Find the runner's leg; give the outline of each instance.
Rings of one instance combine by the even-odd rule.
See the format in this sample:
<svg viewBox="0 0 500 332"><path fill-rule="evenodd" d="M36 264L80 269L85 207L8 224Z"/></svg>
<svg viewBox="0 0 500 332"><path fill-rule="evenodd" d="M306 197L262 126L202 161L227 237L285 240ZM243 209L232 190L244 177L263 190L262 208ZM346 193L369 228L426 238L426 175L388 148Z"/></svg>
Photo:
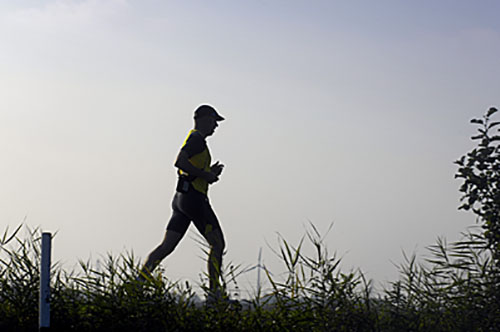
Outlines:
<svg viewBox="0 0 500 332"><path fill-rule="evenodd" d="M165 257L172 253L188 229L190 222L190 218L183 213L178 208L179 202L181 198L179 194L175 194L172 204L173 212L168 224L164 238L160 245L151 252L146 261L139 275L139 280L143 280L145 275L149 275Z"/></svg>
<svg viewBox="0 0 500 332"><path fill-rule="evenodd" d="M208 267L209 283L210 290L214 292L222 287L220 283L222 264L222 258L225 247L224 237L218 220L208 200L204 200L200 210L201 214L195 217L193 221L197 229L201 233L208 243L210 248L207 263Z"/></svg>
<svg viewBox="0 0 500 332"><path fill-rule="evenodd" d="M217 228L206 233L203 235L209 244L210 248L208 260L209 287L211 291L215 291L221 289L220 278L221 276L222 258L225 246L224 238L221 229Z"/></svg>
<svg viewBox="0 0 500 332"><path fill-rule="evenodd" d="M193 192L180 196L179 205L179 211L192 220L201 235L205 238L209 245L208 270L210 289L213 291L220 289L220 281L223 253L225 246L224 238L217 218L206 196L193 191Z"/></svg>
<svg viewBox="0 0 500 332"><path fill-rule="evenodd" d="M172 252L178 244L182 238L184 234L171 230L167 230L165 234L164 238L160 245L153 250L148 257L141 271L141 278L144 274L148 275L158 266L160 262Z"/></svg>

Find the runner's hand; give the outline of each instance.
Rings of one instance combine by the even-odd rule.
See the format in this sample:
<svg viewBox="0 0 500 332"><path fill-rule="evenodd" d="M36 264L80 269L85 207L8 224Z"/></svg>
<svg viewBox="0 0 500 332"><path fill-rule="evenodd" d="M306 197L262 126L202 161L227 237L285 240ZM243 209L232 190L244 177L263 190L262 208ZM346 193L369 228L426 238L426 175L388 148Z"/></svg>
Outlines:
<svg viewBox="0 0 500 332"><path fill-rule="evenodd" d="M211 184L218 181L219 179L217 175L212 172L204 172L203 178L210 184Z"/></svg>
<svg viewBox="0 0 500 332"><path fill-rule="evenodd" d="M224 165L219 163L219 161L216 162L216 163L211 166L211 172L218 176L222 173L224 166Z"/></svg>

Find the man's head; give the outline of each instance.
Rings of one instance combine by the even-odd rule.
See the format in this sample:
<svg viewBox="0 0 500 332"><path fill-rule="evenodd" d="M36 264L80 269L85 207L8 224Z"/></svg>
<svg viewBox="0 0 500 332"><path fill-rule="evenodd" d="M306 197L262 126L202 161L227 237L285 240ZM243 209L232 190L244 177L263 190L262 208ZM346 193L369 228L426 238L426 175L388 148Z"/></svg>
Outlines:
<svg viewBox="0 0 500 332"><path fill-rule="evenodd" d="M213 107L209 105L200 105L195 111L194 117L195 123L195 128L199 131L205 136L209 136L214 133L215 129L218 125L217 122L225 119L219 115Z"/></svg>

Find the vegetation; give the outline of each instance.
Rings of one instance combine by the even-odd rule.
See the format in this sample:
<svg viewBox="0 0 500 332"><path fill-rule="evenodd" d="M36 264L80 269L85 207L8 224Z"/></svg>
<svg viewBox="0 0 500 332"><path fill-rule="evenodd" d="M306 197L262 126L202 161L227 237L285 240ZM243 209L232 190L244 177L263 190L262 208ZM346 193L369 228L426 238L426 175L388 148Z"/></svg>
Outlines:
<svg viewBox="0 0 500 332"><path fill-rule="evenodd" d="M399 267L401 277L380 294L373 294L371 283L359 271L344 273L339 269L340 260L329 253L320 232L312 225L302 240L295 247L281 237L277 252L286 269L286 277L279 281L267 270L267 275L272 287L262 294L259 290L253 299L234 303L224 297L208 305L195 301L197 297L189 284L182 284L168 280L160 268L151 279L143 283L135 282L140 264L131 252L117 257L108 254L102 267L98 269L87 262L80 262L80 270L68 272L56 263L52 266L51 331L497 331L500 325L499 238L500 178L499 137L490 133L499 122L490 122L490 117L497 111L492 107L482 119L472 121L482 126L474 138L480 141L479 146L457 161L459 168L456 176L464 180L461 190L464 203L460 208L473 211L477 216L479 225L466 230L461 240L448 244L444 238L428 248L429 256L422 262L418 262L415 256L407 257ZM23 227L26 235L20 236L21 226L11 233L7 229L0 241L0 331L33 331L37 329L40 246L40 230ZM237 282L238 268L225 268L229 273L225 275L226 285ZM303 245L313 245L316 255L309 257L303 254Z"/></svg>
<svg viewBox="0 0 500 332"><path fill-rule="evenodd" d="M463 178L464 182L460 190L463 194L462 201L466 201L459 209L469 210L470 209L476 214L478 222L482 224L484 239L493 256L497 268L500 268L500 145L498 144L500 140L500 135L491 134L495 127L500 126L500 122L491 122L490 117L498 111L496 108L490 108L482 119L474 119L470 121L481 126L478 130L479 134L471 138L474 140L479 140L479 146L455 162L460 166L456 178Z"/></svg>

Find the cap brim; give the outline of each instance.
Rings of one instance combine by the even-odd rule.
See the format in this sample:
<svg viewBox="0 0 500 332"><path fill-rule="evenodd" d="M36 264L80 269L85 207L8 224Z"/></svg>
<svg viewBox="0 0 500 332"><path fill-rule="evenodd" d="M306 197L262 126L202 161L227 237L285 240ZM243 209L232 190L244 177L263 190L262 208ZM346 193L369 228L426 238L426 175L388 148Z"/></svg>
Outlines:
<svg viewBox="0 0 500 332"><path fill-rule="evenodd" d="M215 117L216 121L221 121L225 120L225 118L217 114Z"/></svg>

